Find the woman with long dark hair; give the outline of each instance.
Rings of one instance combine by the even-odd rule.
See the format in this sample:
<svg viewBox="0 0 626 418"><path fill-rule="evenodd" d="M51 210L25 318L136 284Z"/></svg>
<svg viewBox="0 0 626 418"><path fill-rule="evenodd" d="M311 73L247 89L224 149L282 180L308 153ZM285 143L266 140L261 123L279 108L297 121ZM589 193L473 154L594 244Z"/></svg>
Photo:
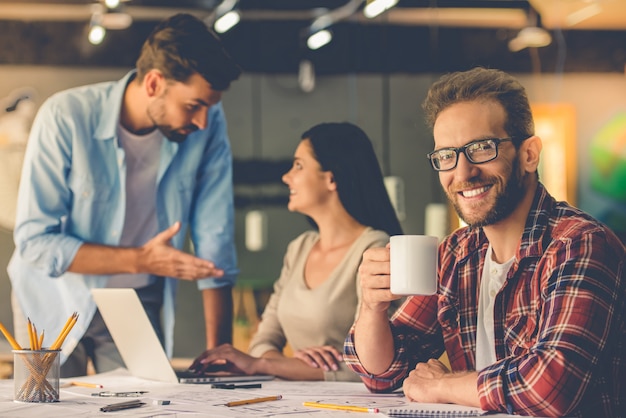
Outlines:
<svg viewBox="0 0 626 418"><path fill-rule="evenodd" d="M192 369L202 369L213 363L225 361L230 368L249 374L269 374L291 380L360 380L343 363L341 353L345 337L355 318L360 300L357 271L363 253L367 248L384 246L391 235L401 234L402 230L385 188L381 171L370 140L361 129L351 123L322 123L303 133L300 143L296 150L292 167L282 178L290 191L288 209L306 215L316 229L302 234L289 244L280 277L274 285L274 291L266 307L257 331L251 342L248 355L229 345L224 345L205 352L195 360ZM284 356L283 349L288 342L294 353L293 357Z"/></svg>

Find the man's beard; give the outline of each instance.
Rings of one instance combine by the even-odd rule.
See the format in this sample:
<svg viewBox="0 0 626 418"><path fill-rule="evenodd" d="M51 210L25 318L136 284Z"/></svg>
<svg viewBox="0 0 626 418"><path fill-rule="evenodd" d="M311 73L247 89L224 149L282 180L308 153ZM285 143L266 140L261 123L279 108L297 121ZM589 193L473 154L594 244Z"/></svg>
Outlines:
<svg viewBox="0 0 626 418"><path fill-rule="evenodd" d="M160 125L155 123L156 128L169 140L176 143L181 143L186 140L189 133L196 131L198 127L194 125L189 125L183 128L175 129L171 128L171 126L167 125ZM182 130L188 131L188 133L179 132Z"/></svg>
<svg viewBox="0 0 626 418"><path fill-rule="evenodd" d="M495 224L510 216L524 197L525 193L523 178L519 172L519 161L515 158L511 170L511 174L507 182L503 191L496 196L493 206L483 217L472 222L468 221L467 216L463 214L461 207L456 200L452 199L448 194L448 198L460 218L472 228L482 227ZM476 181L477 185L482 182Z"/></svg>
<svg viewBox="0 0 626 418"><path fill-rule="evenodd" d="M149 106L146 113L156 128L169 140L176 143L181 143L186 140L187 136L191 133L199 129L196 125L192 124L179 128L174 128L169 125L159 123L159 121L164 119L163 99L160 99L152 105L154 106Z"/></svg>

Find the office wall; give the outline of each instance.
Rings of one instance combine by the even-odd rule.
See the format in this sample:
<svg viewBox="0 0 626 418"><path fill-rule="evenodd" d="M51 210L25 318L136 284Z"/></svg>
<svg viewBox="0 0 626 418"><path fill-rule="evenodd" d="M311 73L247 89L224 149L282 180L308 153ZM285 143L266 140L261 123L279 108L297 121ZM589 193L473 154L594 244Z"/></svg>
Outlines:
<svg viewBox="0 0 626 418"><path fill-rule="evenodd" d="M427 203L444 201L437 179L429 168L425 155L432 147L431 136L423 125L420 104L428 87L435 80L435 75L343 75L318 78L315 90L307 95L298 89L296 75L270 75L246 74L232 86L223 99L235 158L290 159L303 131L318 122L347 120L359 125L371 136L385 175L401 176L405 182L406 218L402 222L405 233L424 233L424 210ZM575 146L579 148L579 195L584 196L588 188L588 155L586 151L595 132L617 112L626 110L626 78L620 74L601 74L533 75L520 75L520 79L527 88L531 101L544 103L567 102L574 104L577 113ZM247 279L270 279L278 277L284 252L289 241L309 227L302 216L288 212L284 207L273 206L261 207L267 211L269 223L269 244L266 249L254 253L246 250L244 244L244 219L246 211L255 206L236 210L236 237L241 276ZM0 97L4 97L19 86L31 86L37 91L39 101L56 91L72 86L119 78L127 69L98 69L22 66L0 66ZM200 296L192 283L181 283L178 296L175 356L195 356L204 345L203 318ZM13 248L10 232L0 231L0 321L10 326L11 318L9 298L10 288L5 267ZM268 189L273 193L284 191L276 178L276 185L260 188L259 194ZM251 193L251 188L238 188L236 192Z"/></svg>

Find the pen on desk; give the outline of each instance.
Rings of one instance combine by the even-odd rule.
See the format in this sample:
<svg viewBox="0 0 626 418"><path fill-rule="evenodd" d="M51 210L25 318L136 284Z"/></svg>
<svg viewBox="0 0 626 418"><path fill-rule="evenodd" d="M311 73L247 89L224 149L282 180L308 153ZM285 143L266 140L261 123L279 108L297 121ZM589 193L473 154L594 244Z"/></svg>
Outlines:
<svg viewBox="0 0 626 418"><path fill-rule="evenodd" d="M92 393L92 396L107 397L137 397L142 395L143 394L148 393L148 391L139 391L119 392L115 392L106 391L102 392Z"/></svg>
<svg viewBox="0 0 626 418"><path fill-rule="evenodd" d="M107 405L100 408L100 411L105 412L110 412L128 409L142 407L146 403L139 400L134 400L132 401L124 402L113 404Z"/></svg>
<svg viewBox="0 0 626 418"><path fill-rule="evenodd" d="M72 381L68 383L73 386L87 387L90 388L103 388L103 385L99 384L90 383L77 381Z"/></svg>
<svg viewBox="0 0 626 418"><path fill-rule="evenodd" d="M282 399L282 395L274 395L276 396L272 396L256 398L246 400L234 401L224 404L228 407L238 406L243 405L256 403L270 401L278 400Z"/></svg>
<svg viewBox="0 0 626 418"><path fill-rule="evenodd" d="M212 383L211 388L218 389L247 389L258 388L262 388L262 386L259 382L254 384L239 384L241 385L233 384L213 384Z"/></svg>
<svg viewBox="0 0 626 418"><path fill-rule="evenodd" d="M332 404L328 404L317 402L304 402L303 406L327 409L348 411L355 412L359 412L378 413L380 409L376 408L363 407L351 405Z"/></svg>

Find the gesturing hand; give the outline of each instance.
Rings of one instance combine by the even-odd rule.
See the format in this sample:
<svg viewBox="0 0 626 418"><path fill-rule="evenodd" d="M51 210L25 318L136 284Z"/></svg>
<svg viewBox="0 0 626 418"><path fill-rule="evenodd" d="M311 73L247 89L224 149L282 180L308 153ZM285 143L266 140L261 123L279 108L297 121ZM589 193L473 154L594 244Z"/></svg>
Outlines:
<svg viewBox="0 0 626 418"><path fill-rule="evenodd" d="M176 249L172 247L170 241L180 230L180 222L176 222L171 226L158 234L144 245L140 248L139 265L140 272L144 272L160 276L172 277L187 280L195 280L208 277L221 277L224 272L216 267L212 262L199 258Z"/></svg>
<svg viewBox="0 0 626 418"><path fill-rule="evenodd" d="M334 347L327 345L326 346L312 347L294 351L294 358L297 358L303 361L312 367L317 368L321 368L326 371L332 370L335 371L339 369L339 362L343 361L343 355Z"/></svg>

